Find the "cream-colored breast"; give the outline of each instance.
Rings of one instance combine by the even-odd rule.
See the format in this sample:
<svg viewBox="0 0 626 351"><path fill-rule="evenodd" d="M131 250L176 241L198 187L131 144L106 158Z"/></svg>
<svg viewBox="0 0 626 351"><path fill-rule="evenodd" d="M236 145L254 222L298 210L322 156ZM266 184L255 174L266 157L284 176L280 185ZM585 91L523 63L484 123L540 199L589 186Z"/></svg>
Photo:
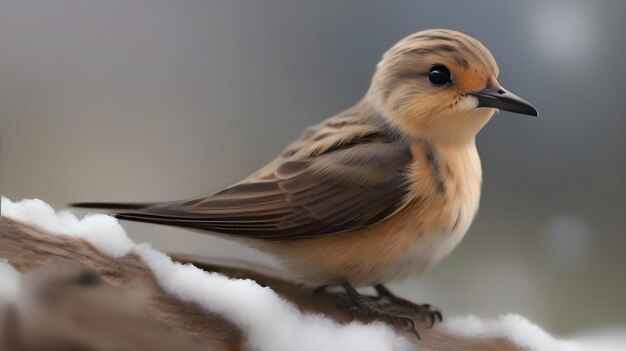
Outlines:
<svg viewBox="0 0 626 351"><path fill-rule="evenodd" d="M416 261L416 271L422 271L438 262L457 246L469 228L478 210L482 178L482 172L479 156L474 143L467 145L451 145L445 144L432 146L432 151L439 163L439 169L435 178L437 191L435 203L430 211L434 220L431 226L430 232L419 235L419 239L414 246L407 259ZM438 207L442 214L439 218L433 213Z"/></svg>
<svg viewBox="0 0 626 351"><path fill-rule="evenodd" d="M480 162L474 142L463 145L430 145L423 143L413 145L414 163L411 168L412 199L406 207L391 217L375 225L355 231L300 240L275 242L257 242L257 247L277 255L292 272L296 278L304 283L316 286L336 282L340 279L346 279L356 286L363 286L383 283L423 271L443 258L458 244L468 229L477 211L480 194L481 178Z"/></svg>

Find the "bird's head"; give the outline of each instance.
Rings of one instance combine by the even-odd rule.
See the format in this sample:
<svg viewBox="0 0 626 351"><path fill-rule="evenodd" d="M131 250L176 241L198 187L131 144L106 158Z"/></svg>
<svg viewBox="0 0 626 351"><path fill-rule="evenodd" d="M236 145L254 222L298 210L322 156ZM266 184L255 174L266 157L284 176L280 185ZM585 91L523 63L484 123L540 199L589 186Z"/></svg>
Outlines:
<svg viewBox="0 0 626 351"><path fill-rule="evenodd" d="M499 70L493 57L486 47L474 38L456 31L439 29L418 32L403 39L386 52L378 65L366 98L372 104L384 115L404 131L420 138L442 140L460 140L473 139L476 134L489 120L497 109L529 115L537 116L537 111L531 104L501 87L497 79Z"/></svg>

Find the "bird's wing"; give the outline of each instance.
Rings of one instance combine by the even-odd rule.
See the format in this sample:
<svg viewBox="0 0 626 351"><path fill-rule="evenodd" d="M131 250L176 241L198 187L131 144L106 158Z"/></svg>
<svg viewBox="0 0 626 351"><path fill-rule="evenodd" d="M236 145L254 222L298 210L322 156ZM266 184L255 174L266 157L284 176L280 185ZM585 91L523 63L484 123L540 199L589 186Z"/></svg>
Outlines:
<svg viewBox="0 0 626 351"><path fill-rule="evenodd" d="M209 196L184 201L161 204L132 212L118 213L117 217L123 219L187 227L224 233L239 236L273 239L294 239L353 230L374 224L388 217L402 208L409 200L409 183L407 172L412 158L409 144L384 125L363 123L353 125L337 124L337 119L331 119L307 132L287 149L282 156L260 171L243 181Z"/></svg>

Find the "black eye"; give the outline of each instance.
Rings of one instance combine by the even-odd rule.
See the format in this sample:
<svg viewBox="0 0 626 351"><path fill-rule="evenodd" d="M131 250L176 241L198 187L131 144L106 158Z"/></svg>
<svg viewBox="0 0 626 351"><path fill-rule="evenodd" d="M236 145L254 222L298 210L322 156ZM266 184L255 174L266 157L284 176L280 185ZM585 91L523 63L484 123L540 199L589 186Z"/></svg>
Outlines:
<svg viewBox="0 0 626 351"><path fill-rule="evenodd" d="M448 69L444 66L439 65L437 66L432 67L429 73L429 80L432 84L437 85L442 85L447 83L450 82L450 73Z"/></svg>

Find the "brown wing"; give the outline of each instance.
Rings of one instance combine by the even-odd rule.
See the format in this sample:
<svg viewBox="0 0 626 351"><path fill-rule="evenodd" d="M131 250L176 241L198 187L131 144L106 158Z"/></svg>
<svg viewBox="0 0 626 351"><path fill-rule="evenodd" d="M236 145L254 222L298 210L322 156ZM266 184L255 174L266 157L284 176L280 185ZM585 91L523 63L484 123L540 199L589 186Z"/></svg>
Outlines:
<svg viewBox="0 0 626 351"><path fill-rule="evenodd" d="M352 129L345 126L336 129L320 126L304 135L309 141L301 140L291 145L302 144L304 149L294 152L286 148L291 157L278 159L249 179L209 196L185 201L157 205L135 212L119 213L117 218L187 227L249 237L273 239L294 239L357 229L379 222L402 208L407 203L408 183L406 172L411 160L410 146L389 129L379 125L361 125Z"/></svg>

